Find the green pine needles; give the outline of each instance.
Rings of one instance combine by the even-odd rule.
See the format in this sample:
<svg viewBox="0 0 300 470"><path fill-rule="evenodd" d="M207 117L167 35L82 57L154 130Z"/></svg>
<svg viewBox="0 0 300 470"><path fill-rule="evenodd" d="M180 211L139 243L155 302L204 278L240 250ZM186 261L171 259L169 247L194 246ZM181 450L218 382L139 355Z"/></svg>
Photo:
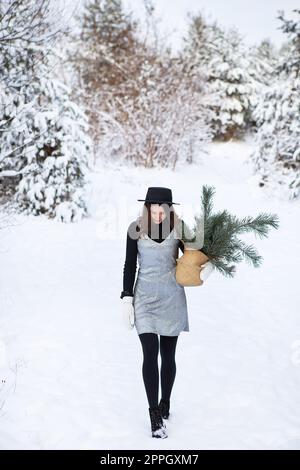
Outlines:
<svg viewBox="0 0 300 470"><path fill-rule="evenodd" d="M255 217L248 216L241 219L231 214L226 210L213 213L213 198L215 191L214 187L204 185L202 188L202 194L201 198L202 206L202 212L201 216L194 216L194 225L192 231L183 220L182 239L187 246L192 246L195 241L195 236L199 241L201 238L201 248L199 242L196 248L201 250L209 259L216 269L225 276L232 278L236 269L236 264L244 260L254 267L259 267L263 260L254 246L245 244L238 236L244 233L252 232L260 238L267 237L270 228L278 229L279 225L278 215L262 213Z"/></svg>

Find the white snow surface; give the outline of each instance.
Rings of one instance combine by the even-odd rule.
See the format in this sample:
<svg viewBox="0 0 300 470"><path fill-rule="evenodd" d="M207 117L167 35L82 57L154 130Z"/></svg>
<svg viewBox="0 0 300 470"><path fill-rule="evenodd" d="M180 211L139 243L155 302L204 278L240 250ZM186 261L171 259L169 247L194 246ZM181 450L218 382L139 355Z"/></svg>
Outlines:
<svg viewBox="0 0 300 470"><path fill-rule="evenodd" d="M0 231L0 449L300 449L300 418L299 395L300 386L299 241L299 201L286 201L277 193L270 194L258 186L247 158L251 150L251 141L213 144L197 165L179 167L174 171L166 169L146 169L98 163L92 176L89 197L90 217L74 224L63 223L36 216L14 215L10 225ZM202 287L185 287L188 302L190 331L181 333L177 345L176 359L177 371L171 398L170 418L167 422L168 439L152 439L145 388L142 379L142 349L135 329L126 331L122 319L121 298L126 228L140 210L148 186L166 186L172 189L177 212L189 219L192 210L199 211L202 184L215 185L214 210L227 209L238 216L255 215L264 211L278 214L280 227L261 240L252 234L242 235L243 240L254 244L264 259L262 266L256 269L244 263L239 264L234 279L229 279L214 271Z"/></svg>

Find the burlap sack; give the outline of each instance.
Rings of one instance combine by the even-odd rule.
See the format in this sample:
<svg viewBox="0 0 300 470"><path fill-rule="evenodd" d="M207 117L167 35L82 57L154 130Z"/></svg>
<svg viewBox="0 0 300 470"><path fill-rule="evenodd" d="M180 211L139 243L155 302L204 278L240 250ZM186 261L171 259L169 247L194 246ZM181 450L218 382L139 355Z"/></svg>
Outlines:
<svg viewBox="0 0 300 470"><path fill-rule="evenodd" d="M183 255L179 258L176 259L176 280L180 285L185 286L198 286L203 284L203 282L200 278L200 273L202 269L202 265L210 259L203 253L199 250L191 249L185 247Z"/></svg>

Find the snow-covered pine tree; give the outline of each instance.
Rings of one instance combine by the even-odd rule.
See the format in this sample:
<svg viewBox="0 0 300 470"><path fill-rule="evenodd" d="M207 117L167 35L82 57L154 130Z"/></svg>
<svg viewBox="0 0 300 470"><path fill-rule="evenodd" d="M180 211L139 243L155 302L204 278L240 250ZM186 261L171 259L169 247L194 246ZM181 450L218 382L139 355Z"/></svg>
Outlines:
<svg viewBox="0 0 300 470"><path fill-rule="evenodd" d="M284 11L279 11L278 18L281 22L280 27L284 34L286 34L289 39L287 44L288 46L281 62L279 66L279 71L284 73L288 76L292 76L296 78L300 76L300 9L293 9L294 18L290 19L285 18Z"/></svg>
<svg viewBox="0 0 300 470"><path fill-rule="evenodd" d="M278 80L263 92L254 113L258 128L255 149L251 156L254 163L254 170L258 171L260 187L266 185L271 191L280 189L283 196L292 199L299 197L300 193L300 77L299 73L300 67L300 55L296 49L298 45L300 51L300 18L297 20L285 21L283 31L291 36L290 47L285 47L285 53L278 66ZM282 12L278 18L283 19ZM294 10L299 15L300 11Z"/></svg>
<svg viewBox="0 0 300 470"><path fill-rule="evenodd" d="M213 97L213 103L210 105L214 112L212 123L214 131L215 137L227 140L231 138L240 136L246 128L247 122L247 118L253 98L253 85L249 70L249 62L247 58L247 50L238 31L234 27L227 31L221 32L216 39L216 51L209 65L209 89Z"/></svg>
<svg viewBox="0 0 300 470"><path fill-rule="evenodd" d="M249 71L252 81L252 88L253 94L250 106L247 120L249 125L249 129L253 130L257 124L254 118L254 111L259 102L261 94L277 80L277 72L279 52L275 45L267 38L261 41L258 45L249 46L249 53L248 57L250 64Z"/></svg>
<svg viewBox="0 0 300 470"><path fill-rule="evenodd" d="M191 75L198 76L200 70L205 76L209 77L207 68L211 61L216 51L215 38L218 37L221 32L217 22L210 23L206 19L203 14L199 13L195 15L189 12L188 15L189 21L187 35L183 39L183 47L180 52L181 60L185 62L186 66L186 73L191 76Z"/></svg>
<svg viewBox="0 0 300 470"><path fill-rule="evenodd" d="M38 84L40 88L39 97L44 106L35 106L31 111L23 113L22 120L26 119L27 126L30 130L27 138L33 137L32 142L27 144L22 158L23 162L21 170L22 178L17 188L16 199L21 207L36 215L45 213L49 216L65 222L78 221L88 213L86 198L86 185L88 181L88 173L89 169L88 160L91 149L91 144L88 135L88 126L86 118L79 106L70 100L70 90L62 83L54 78L50 79L40 80Z"/></svg>
<svg viewBox="0 0 300 470"><path fill-rule="evenodd" d="M236 29L232 28L227 32L215 22L210 24L202 15L192 16L187 36L184 40L183 57L186 62L188 74L203 76L207 82L207 106L211 111L211 123L215 138L222 138L226 140L238 135L246 126L246 122L253 97L252 80L249 71L249 64L246 47Z"/></svg>
<svg viewBox="0 0 300 470"><path fill-rule="evenodd" d="M0 195L10 197L20 177L15 168L17 164L12 152L5 152L5 141L11 128L12 119L18 114L19 110L25 103L25 88L30 85L40 63L47 63L47 49L39 48L37 44L50 43L57 32L45 32L45 24L43 19L49 12L49 6L46 0L41 0L37 11L37 6L30 0L9 0L5 2L0 2L0 127ZM24 53L24 47L31 53ZM18 144L12 140L12 146ZM28 106L28 99L25 104Z"/></svg>
<svg viewBox="0 0 300 470"><path fill-rule="evenodd" d="M289 80L282 79L262 93L261 98L254 112L258 128L256 139L255 151L250 155L254 162L254 169L259 172L260 176L259 184L262 186L266 185L272 189L282 188L282 192L292 199L299 195L300 183L300 80L291 77Z"/></svg>
<svg viewBox="0 0 300 470"><path fill-rule="evenodd" d="M263 86L268 86L273 83L276 77L276 69L278 64L279 52L275 46L269 38L265 38L257 45L251 46L249 49L249 57L250 67L249 71L250 75L257 83Z"/></svg>
<svg viewBox="0 0 300 470"><path fill-rule="evenodd" d="M1 147L0 172L11 172L21 178L15 189L14 198L19 208L35 215L44 214L65 221L76 221L88 212L84 197L84 189L87 175L90 146L85 115L79 107L69 99L70 90L54 76L55 60L54 50L47 50L45 55L46 44L32 36L30 40L13 40L14 21L20 21L20 15L35 11L34 2L28 2L29 9L18 11L18 1L14 9L14 15L8 25L9 29L1 29L4 38L12 34L11 40L1 50L1 57L4 65L1 70L2 82L6 84L0 111L0 141ZM46 56L47 60L36 60ZM34 62L34 67L29 66ZM18 53L14 53L17 47Z"/></svg>

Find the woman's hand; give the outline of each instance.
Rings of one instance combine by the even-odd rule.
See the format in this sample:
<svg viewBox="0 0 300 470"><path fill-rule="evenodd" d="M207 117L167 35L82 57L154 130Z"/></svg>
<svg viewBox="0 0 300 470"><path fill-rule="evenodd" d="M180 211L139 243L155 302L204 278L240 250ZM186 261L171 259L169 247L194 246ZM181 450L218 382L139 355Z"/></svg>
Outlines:
<svg viewBox="0 0 300 470"><path fill-rule="evenodd" d="M202 281L206 281L209 276L213 270L214 269L213 264L209 261L208 261L201 266L202 268L200 272L200 278Z"/></svg>
<svg viewBox="0 0 300 470"><path fill-rule="evenodd" d="M123 313L122 311L123 319L126 328L130 330L134 327L134 311L133 300L133 296L124 296L122 299L122 307Z"/></svg>

